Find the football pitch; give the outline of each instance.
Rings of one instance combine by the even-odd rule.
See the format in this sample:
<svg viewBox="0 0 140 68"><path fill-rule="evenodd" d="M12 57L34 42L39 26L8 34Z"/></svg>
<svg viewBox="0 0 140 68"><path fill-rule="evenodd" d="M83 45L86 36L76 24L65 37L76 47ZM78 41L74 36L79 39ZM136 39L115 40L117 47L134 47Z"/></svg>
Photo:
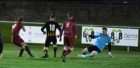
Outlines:
<svg viewBox="0 0 140 68"><path fill-rule="evenodd" d="M79 58L77 57L77 53L78 55L82 49L83 48L75 48L73 52L67 57L67 59L66 63L63 63L61 59L62 47L63 46L59 46L58 48L57 58L54 58L53 55L53 49L51 46L49 49L49 59L44 59L40 58L43 54L42 47L43 49L43 45L34 45L29 44L29 48L30 47L33 54L34 54L35 58L30 58L26 52L23 55L23 57L18 57L19 50L20 48L12 44L5 44L4 51L4 56L1 60L0 58L0 68L140 68L140 52L132 52L130 51L129 53L125 51L114 50L112 51L113 55L113 58L109 58L107 54L107 50L104 51L104 52L97 56L93 58L85 58L87 59Z"/></svg>

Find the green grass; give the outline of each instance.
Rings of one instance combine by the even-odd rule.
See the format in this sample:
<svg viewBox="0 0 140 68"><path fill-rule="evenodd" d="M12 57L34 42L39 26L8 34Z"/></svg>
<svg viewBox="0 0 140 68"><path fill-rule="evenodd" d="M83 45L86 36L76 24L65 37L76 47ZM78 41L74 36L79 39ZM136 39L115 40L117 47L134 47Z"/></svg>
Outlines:
<svg viewBox="0 0 140 68"><path fill-rule="evenodd" d="M33 45L29 44L30 49L31 47L32 52L35 56L35 58L30 58L26 52L24 53L23 57L19 58L18 56L19 50L20 48L15 46L12 44L5 44L4 51L4 58L2 59L0 59L0 68L140 68L140 52L129 52L123 51L113 50L113 58L108 58L107 52L106 50L102 53L96 57L92 58L85 59L79 58L78 59L77 54L83 49L81 48L75 48L73 52L67 58L67 62L65 63L63 63L60 57L62 52L62 46L57 47L59 48L58 52L58 56L57 58L53 58L53 50L51 46L49 49L49 59L44 59L40 58L43 54L42 50L43 46L41 45Z"/></svg>

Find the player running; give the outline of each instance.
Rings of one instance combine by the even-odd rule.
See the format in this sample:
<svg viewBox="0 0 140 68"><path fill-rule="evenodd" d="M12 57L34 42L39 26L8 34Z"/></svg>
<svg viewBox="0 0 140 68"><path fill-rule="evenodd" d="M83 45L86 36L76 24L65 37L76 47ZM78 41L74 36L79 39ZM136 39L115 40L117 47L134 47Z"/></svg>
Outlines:
<svg viewBox="0 0 140 68"><path fill-rule="evenodd" d="M3 42L1 32L0 33L0 58L4 57L3 56L2 52L3 50Z"/></svg>
<svg viewBox="0 0 140 68"><path fill-rule="evenodd" d="M20 54L19 52L19 57L22 57L22 55L24 51L24 50L28 53L30 57L34 57L30 51L29 47L27 45L24 41L19 35L20 30L23 29L21 30L26 31L23 24L24 22L23 23L23 18L19 18L18 21L13 25L15 26L12 31L12 39L14 44L20 47L21 47Z"/></svg>
<svg viewBox="0 0 140 68"><path fill-rule="evenodd" d="M107 28L105 27L102 28L103 32L101 33L98 34L100 35L89 35L89 37L93 38L97 38L96 42L91 46L87 47L88 48L83 49L82 53L84 54L82 55L77 55L80 57L86 58L93 57L101 53L103 50L107 42L108 44L108 50L109 50L108 54L111 58L112 57L111 50L112 48L111 43L111 39L109 35L107 33ZM88 53L89 51L89 55Z"/></svg>
<svg viewBox="0 0 140 68"><path fill-rule="evenodd" d="M76 36L77 38L76 34L77 28L77 24L75 20L74 21L74 17L70 12L68 15L68 19L64 22L61 33L61 37L63 33L64 30L64 46L62 56L63 63L64 62L66 61L66 56L72 52L73 50L74 44L74 40Z"/></svg>
<svg viewBox="0 0 140 68"><path fill-rule="evenodd" d="M57 22L55 22L56 17L54 17L56 16L52 14L51 16L50 14L50 21L46 22L41 29L41 30L45 35L47 32L47 35L44 48L43 51L44 49L44 56L41 58L48 58L49 57L48 54L48 48L52 41L53 44L54 50L54 57L56 57L57 47L56 43L57 43L56 33L56 29L60 30L58 31L61 32L61 29ZM46 31L43 30L46 29Z"/></svg>

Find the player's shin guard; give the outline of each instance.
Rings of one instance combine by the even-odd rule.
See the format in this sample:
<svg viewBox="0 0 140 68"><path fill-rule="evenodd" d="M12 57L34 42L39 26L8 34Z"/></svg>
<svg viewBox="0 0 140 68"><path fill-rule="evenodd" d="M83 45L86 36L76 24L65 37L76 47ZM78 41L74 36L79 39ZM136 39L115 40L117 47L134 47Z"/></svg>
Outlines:
<svg viewBox="0 0 140 68"><path fill-rule="evenodd" d="M21 58L24 51L24 49L22 47L19 54L19 58L20 56Z"/></svg>
<svg viewBox="0 0 140 68"><path fill-rule="evenodd" d="M57 47L54 47L54 57L56 57Z"/></svg>
<svg viewBox="0 0 140 68"><path fill-rule="evenodd" d="M26 52L31 56L29 57L34 57L31 52L28 46L25 47Z"/></svg>

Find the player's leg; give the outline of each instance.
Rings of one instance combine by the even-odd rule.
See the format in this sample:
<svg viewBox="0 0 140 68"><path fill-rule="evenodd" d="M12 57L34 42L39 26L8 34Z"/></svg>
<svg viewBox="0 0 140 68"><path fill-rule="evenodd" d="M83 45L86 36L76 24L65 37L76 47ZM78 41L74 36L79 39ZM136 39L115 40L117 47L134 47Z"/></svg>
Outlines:
<svg viewBox="0 0 140 68"><path fill-rule="evenodd" d="M65 62L66 62L66 56L68 55L73 51L73 47L64 46L62 57L62 61Z"/></svg>
<svg viewBox="0 0 140 68"><path fill-rule="evenodd" d="M65 62L66 62L66 59L65 61L67 53L67 49L68 49L66 45L65 44L63 49L62 56L62 61Z"/></svg>
<svg viewBox="0 0 140 68"><path fill-rule="evenodd" d="M90 54L77 55L80 57L87 58L98 55L99 51L100 52L98 48L98 47L91 45L93 46L90 46L84 49L83 52L87 52L87 50Z"/></svg>
<svg viewBox="0 0 140 68"><path fill-rule="evenodd" d="M27 45L24 41L23 43L20 44L22 45L22 48L21 48L21 54L25 50L30 55L30 57L35 57L32 54L29 47ZM25 49L23 50L23 49Z"/></svg>
<svg viewBox="0 0 140 68"><path fill-rule="evenodd" d="M84 48L82 51L82 54L85 55L88 53L88 48Z"/></svg>
<svg viewBox="0 0 140 68"><path fill-rule="evenodd" d="M57 41L56 36L53 41L53 45L54 51L54 57L56 57L57 49L57 44L56 46Z"/></svg>
<svg viewBox="0 0 140 68"><path fill-rule="evenodd" d="M98 52L97 51L92 51L90 54L80 55L77 56L85 58L94 57L98 55Z"/></svg>
<svg viewBox="0 0 140 68"><path fill-rule="evenodd" d="M70 54L73 50L75 48L71 47L68 47L66 56Z"/></svg>
<svg viewBox="0 0 140 68"><path fill-rule="evenodd" d="M63 62L66 62L66 56L70 54L73 50L74 40L68 37L65 37L64 40L64 48L62 58Z"/></svg>
<svg viewBox="0 0 140 68"><path fill-rule="evenodd" d="M63 51L62 56L66 57L65 56L67 55L67 51L68 49L66 45L63 47Z"/></svg>
<svg viewBox="0 0 140 68"><path fill-rule="evenodd" d="M19 55L19 57L22 57L24 50L24 49L25 48L21 47Z"/></svg>
<svg viewBox="0 0 140 68"><path fill-rule="evenodd" d="M44 58L48 58L49 57L48 54L48 47L46 47L46 43L43 49L44 54L45 55L41 57Z"/></svg>
<svg viewBox="0 0 140 68"><path fill-rule="evenodd" d="M58 56L56 55L57 51L57 45L53 45L54 51L54 57Z"/></svg>
<svg viewBox="0 0 140 68"><path fill-rule="evenodd" d="M47 37L44 48L43 47L44 55L42 58L48 58L49 57L48 53L48 49L51 42L50 41L51 39Z"/></svg>
<svg viewBox="0 0 140 68"><path fill-rule="evenodd" d="M64 38L64 45L63 49L62 56L65 57L67 53L68 41L68 39L65 35Z"/></svg>
<svg viewBox="0 0 140 68"><path fill-rule="evenodd" d="M73 49L74 45L74 38L68 38L68 42L67 40L68 44L67 43L68 47L67 51L66 56L70 54L73 50L74 48Z"/></svg>
<svg viewBox="0 0 140 68"><path fill-rule="evenodd" d="M3 46L3 42L2 37L0 32L0 58L2 58Z"/></svg>
<svg viewBox="0 0 140 68"><path fill-rule="evenodd" d="M23 53L25 49L25 48L22 43L24 42L19 36L15 35L14 37L13 35L13 43L19 47L21 48L19 53L19 57L22 57Z"/></svg>

